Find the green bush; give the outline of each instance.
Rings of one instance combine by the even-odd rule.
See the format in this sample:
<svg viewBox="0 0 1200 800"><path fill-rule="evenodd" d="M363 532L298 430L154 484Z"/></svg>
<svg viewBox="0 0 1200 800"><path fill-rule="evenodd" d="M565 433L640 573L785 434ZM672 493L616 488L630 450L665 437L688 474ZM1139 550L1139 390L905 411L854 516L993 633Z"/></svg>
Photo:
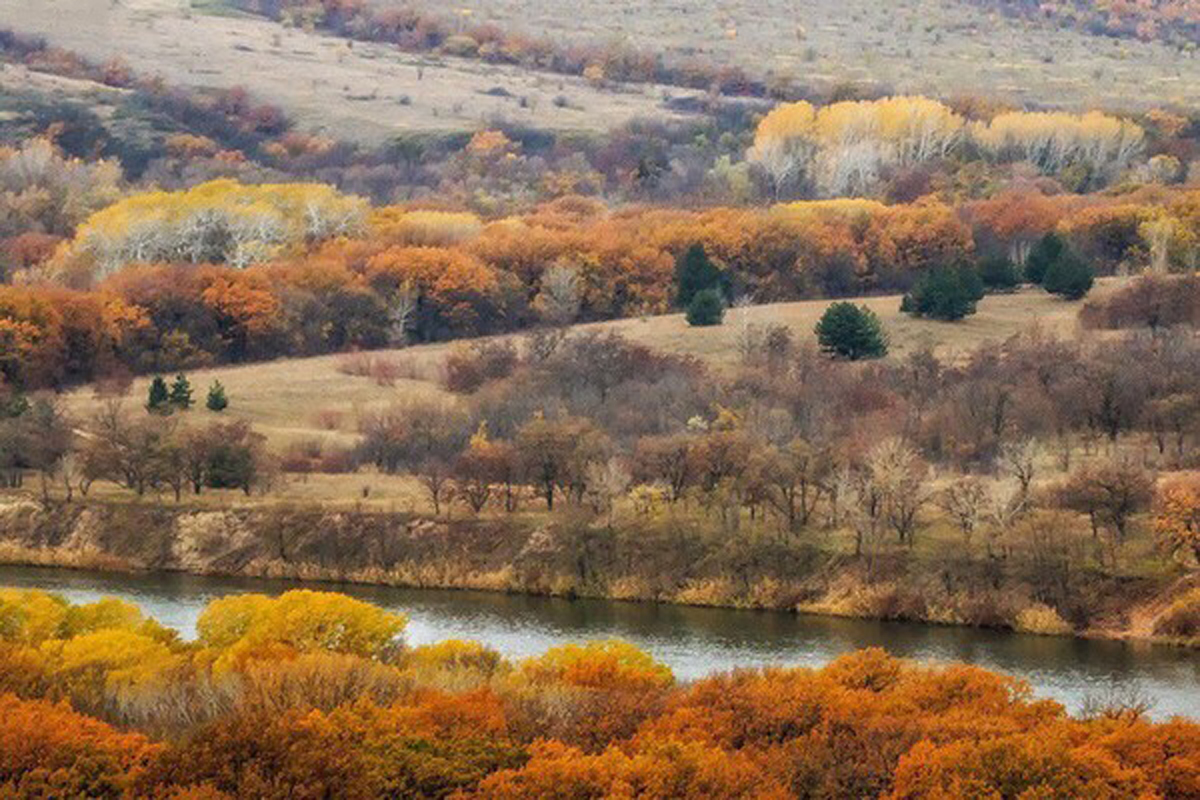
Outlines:
<svg viewBox="0 0 1200 800"><path fill-rule="evenodd" d="M1025 272L1026 278L1029 282L1040 285L1044 282L1046 273L1051 265L1060 259L1067 248L1065 240L1056 233L1050 232L1035 244L1026 261Z"/></svg>
<svg viewBox="0 0 1200 800"><path fill-rule="evenodd" d="M719 325L723 322L724 312L724 303L718 291L714 289L705 289L695 294L687 309L686 317L690 326L714 326Z"/></svg>
<svg viewBox="0 0 1200 800"><path fill-rule="evenodd" d="M983 285L977 272L969 267L963 266L958 268L939 267L926 272L902 300L901 311L917 316L947 321L956 321L976 312L976 303L984 296Z"/></svg>
<svg viewBox="0 0 1200 800"><path fill-rule="evenodd" d="M1061 296L1069 300L1077 300L1086 296L1094 284L1094 272L1084 260L1068 249L1063 251L1059 258L1050 265L1045 274L1043 285L1048 292Z"/></svg>
<svg viewBox="0 0 1200 800"><path fill-rule="evenodd" d="M979 266L979 276L986 290L992 292L1008 292L1013 290L1021 283L1021 277L1014 263L1007 257L1000 255L986 257L981 260Z"/></svg>
<svg viewBox="0 0 1200 800"><path fill-rule="evenodd" d="M847 302L837 302L829 306L814 329L823 351L836 357L854 360L882 357L887 354L888 347L886 335L878 318L870 309Z"/></svg>

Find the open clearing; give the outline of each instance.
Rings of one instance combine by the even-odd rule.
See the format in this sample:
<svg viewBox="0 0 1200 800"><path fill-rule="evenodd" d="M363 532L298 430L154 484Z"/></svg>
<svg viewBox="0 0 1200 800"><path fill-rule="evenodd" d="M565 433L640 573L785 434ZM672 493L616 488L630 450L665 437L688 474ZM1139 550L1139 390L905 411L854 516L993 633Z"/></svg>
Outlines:
<svg viewBox="0 0 1200 800"><path fill-rule="evenodd" d="M678 115L663 106L664 97L692 96L692 91L646 85L609 90L594 88L584 80L469 60L405 54L392 47L360 43L288 28L266 20L199 13L183 0L0 0L0 26L35 35L100 62L119 56L140 74L161 75L168 83L191 87L224 88L243 85L261 100L278 104L291 114L303 130L374 144L401 133L472 130L498 118L558 130L602 130L636 117L670 118Z"/></svg>
<svg viewBox="0 0 1200 800"><path fill-rule="evenodd" d="M407 398L446 396L438 381L446 354L463 344L454 342L416 346L401 350L371 352L368 357L394 361L408 377L386 387L369 378L348 375L339 369L357 356L335 355L199 370L188 373L200 401L214 378L226 386L232 404L225 417L249 420L277 449L301 441L318 441L345 447L356 441L357 419L364 413ZM1070 337L1075 331L1079 304L1065 302L1037 290L1024 290L1013 294L989 296L980 303L978 313L957 324L915 319L899 312L900 296L857 299L878 313L891 340L891 358L900 358L926 345L948 359L972 350L987 341L999 341L1037 326L1049 333ZM580 325L575 330L614 330L648 347L697 357L717 370L736 365L738 327L744 323L788 325L799 344L814 343L813 328L830 301L817 300L759 306L729 313L723 327L691 328L681 314ZM86 417L96 407L93 389L84 387L66 396L68 408L78 417ZM147 377L134 382L129 403L142 403L148 388ZM212 415L202 409L191 413L196 417L209 419ZM1101 292L1115 283L1111 278L1094 291Z"/></svg>
<svg viewBox="0 0 1200 800"><path fill-rule="evenodd" d="M1163 103L1194 105L1200 97L1200 56L1180 54L1165 44L1096 36L1054 27L1050 22L1011 20L960 0L684 0L459 0L453 6L467 10L473 22L494 22L506 29L523 31L560 41L623 42L661 54L673 62L695 61L740 66L751 74L789 76L800 85L829 87L848 82L898 91L946 97L961 94L979 95L1023 105L1134 108ZM416 6L444 13L448 7L437 0L416 0ZM372 0L379 5L414 5L413 0Z"/></svg>

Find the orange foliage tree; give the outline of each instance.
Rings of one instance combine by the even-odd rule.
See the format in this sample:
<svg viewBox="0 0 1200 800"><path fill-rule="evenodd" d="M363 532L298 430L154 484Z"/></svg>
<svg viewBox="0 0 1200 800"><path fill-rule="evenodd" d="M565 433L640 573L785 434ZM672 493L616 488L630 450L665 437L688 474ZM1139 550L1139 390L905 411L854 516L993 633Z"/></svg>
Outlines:
<svg viewBox="0 0 1200 800"><path fill-rule="evenodd" d="M1168 482L1159 489L1155 504L1154 529L1167 545L1183 556L1190 555L1200 564L1200 479L1192 477Z"/></svg>

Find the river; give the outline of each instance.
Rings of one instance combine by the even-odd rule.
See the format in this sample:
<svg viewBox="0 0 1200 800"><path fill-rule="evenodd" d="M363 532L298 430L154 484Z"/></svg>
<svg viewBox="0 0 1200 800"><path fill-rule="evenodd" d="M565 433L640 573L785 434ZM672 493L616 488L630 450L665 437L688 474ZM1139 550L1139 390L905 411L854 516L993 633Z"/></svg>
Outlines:
<svg viewBox="0 0 1200 800"><path fill-rule="evenodd" d="M930 662L962 661L1027 679L1038 696L1054 698L1075 712L1091 698L1102 700L1136 697L1151 702L1151 713L1157 720L1180 714L1200 721L1200 652L1141 643L1036 636L958 627L835 618L784 613L728 610L596 600L570 600L486 593L309 583L308 588L335 590L408 615L407 642L421 644L448 638L474 638L513 658L535 655L560 642L619 637L640 646L671 667L678 678L689 679L735 667L771 664L819 666L847 651L878 645L899 656ZM187 576L179 574L123 575L36 568L0 567L0 586L37 588L56 592L77 603L112 595L138 604L146 614L192 638L201 609L209 600L226 594L248 592L278 593L299 585L293 582Z"/></svg>

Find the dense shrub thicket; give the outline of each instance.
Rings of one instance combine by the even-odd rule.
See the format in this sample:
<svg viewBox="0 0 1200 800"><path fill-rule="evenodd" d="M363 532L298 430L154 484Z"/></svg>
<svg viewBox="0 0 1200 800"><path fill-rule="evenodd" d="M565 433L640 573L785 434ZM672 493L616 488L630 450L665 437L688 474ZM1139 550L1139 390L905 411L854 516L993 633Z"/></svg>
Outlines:
<svg viewBox="0 0 1200 800"><path fill-rule="evenodd" d="M116 599L79 606L37 591L0 590L0 608L6 620L0 650L0 788L18 795L223 797L388 796L516 798L557 796L732 797L939 797L971 792L1017 795L1189 797L1200 793L1200 727L1181 720L1152 724L1135 708L1111 708L1073 719L1055 702L1035 699L1022 682L969 666L922 667L871 649L843 656L821 669L749 669L682 684L647 654L618 641L558 646L535 658L512 662L479 642L448 641L413 648L402 646L405 618L336 594L292 591L275 598L246 594L211 601L200 617L195 645Z"/></svg>

